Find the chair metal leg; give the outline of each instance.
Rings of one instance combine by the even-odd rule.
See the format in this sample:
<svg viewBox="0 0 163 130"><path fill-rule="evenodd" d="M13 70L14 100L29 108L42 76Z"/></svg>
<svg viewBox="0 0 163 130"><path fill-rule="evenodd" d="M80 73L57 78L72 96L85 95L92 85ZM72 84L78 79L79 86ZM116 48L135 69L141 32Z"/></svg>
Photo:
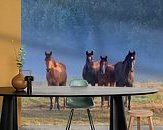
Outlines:
<svg viewBox="0 0 163 130"><path fill-rule="evenodd" d="M71 123L73 115L74 109L71 109L69 117L66 128L66 130L69 130L70 128Z"/></svg>
<svg viewBox="0 0 163 130"><path fill-rule="evenodd" d="M91 128L91 130L95 130L94 124L92 118L91 114L89 109L87 109L87 111L88 115Z"/></svg>

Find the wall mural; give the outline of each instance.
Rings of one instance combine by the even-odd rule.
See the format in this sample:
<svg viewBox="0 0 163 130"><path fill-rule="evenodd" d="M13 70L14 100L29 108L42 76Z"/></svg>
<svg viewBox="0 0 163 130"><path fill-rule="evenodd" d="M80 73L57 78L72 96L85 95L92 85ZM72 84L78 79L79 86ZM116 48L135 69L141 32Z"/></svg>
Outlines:
<svg viewBox="0 0 163 130"><path fill-rule="evenodd" d="M89 0L22 0L22 42L26 50L27 50L26 61L24 69L31 69L36 81L45 81L47 69L45 62L45 57L52 52L52 56L55 60L55 61L63 63L66 67L67 71L67 80L70 80L74 78L82 78L82 73L84 65L86 61L86 54L93 52L93 59L99 61L107 56L107 62L111 64L115 64L120 61L124 61L127 54L135 52L135 81L161 81L163 78L163 50L162 52L163 44L163 1L159 0L154 1L154 0L147 1L137 0L132 1L128 0Z"/></svg>

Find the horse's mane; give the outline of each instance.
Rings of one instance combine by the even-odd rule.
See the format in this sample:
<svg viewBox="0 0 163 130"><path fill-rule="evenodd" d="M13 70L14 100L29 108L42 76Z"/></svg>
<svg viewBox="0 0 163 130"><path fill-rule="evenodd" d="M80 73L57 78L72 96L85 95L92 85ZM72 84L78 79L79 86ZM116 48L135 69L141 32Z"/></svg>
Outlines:
<svg viewBox="0 0 163 130"><path fill-rule="evenodd" d="M53 62L55 68L57 66L57 62L54 60L55 59L51 57L52 62Z"/></svg>
<svg viewBox="0 0 163 130"><path fill-rule="evenodd" d="M130 52L125 58L126 59L122 62L123 66L126 62L128 65L128 59L129 61ZM126 67L125 72L127 75L130 71L127 65Z"/></svg>
<svg viewBox="0 0 163 130"><path fill-rule="evenodd" d="M129 54L125 57L125 58L123 62L123 64L128 60Z"/></svg>

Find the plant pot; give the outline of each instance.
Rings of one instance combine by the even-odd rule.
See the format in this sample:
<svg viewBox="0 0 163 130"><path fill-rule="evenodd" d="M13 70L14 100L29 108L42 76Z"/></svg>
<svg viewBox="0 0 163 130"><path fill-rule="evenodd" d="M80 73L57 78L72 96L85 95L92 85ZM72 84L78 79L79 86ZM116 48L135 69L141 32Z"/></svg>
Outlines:
<svg viewBox="0 0 163 130"><path fill-rule="evenodd" d="M24 75L22 74L22 70L19 70L19 73L17 75L13 77L12 81L12 85L16 90L17 91L25 91L23 90L27 87L27 83L24 78Z"/></svg>

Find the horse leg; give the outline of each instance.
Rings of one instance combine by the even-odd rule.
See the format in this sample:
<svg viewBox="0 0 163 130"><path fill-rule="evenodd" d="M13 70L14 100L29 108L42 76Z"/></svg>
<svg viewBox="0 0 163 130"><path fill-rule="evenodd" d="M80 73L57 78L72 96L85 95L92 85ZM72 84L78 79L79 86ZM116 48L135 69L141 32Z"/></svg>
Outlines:
<svg viewBox="0 0 163 130"><path fill-rule="evenodd" d="M115 81L111 81L110 83L110 87L111 85L113 87L115 83L113 82Z"/></svg>
<svg viewBox="0 0 163 130"><path fill-rule="evenodd" d="M109 95L107 99L108 101L108 109L110 106L110 100ZM111 81L110 84L110 86L114 86L114 82Z"/></svg>
<svg viewBox="0 0 163 130"><path fill-rule="evenodd" d="M95 84L97 83L93 82L92 81L91 86L95 86ZM91 98L94 100L94 97Z"/></svg>
<svg viewBox="0 0 163 130"><path fill-rule="evenodd" d="M101 99L101 108L103 108L104 102L104 96L102 96Z"/></svg>
<svg viewBox="0 0 163 130"><path fill-rule="evenodd" d="M109 96L104 98L107 100L107 107L109 108L110 107L110 103Z"/></svg>
<svg viewBox="0 0 163 130"><path fill-rule="evenodd" d="M59 97L55 97L55 110L60 110L59 99Z"/></svg>
<svg viewBox="0 0 163 130"><path fill-rule="evenodd" d="M107 107L109 108L110 107L110 103L109 96L105 96L105 100L107 101ZM109 87L110 85L111 87L111 82L107 82L109 83L105 83L105 86Z"/></svg>
<svg viewBox="0 0 163 130"><path fill-rule="evenodd" d="M59 97L56 97L57 102L56 100L57 104L57 109L60 110Z"/></svg>
<svg viewBox="0 0 163 130"><path fill-rule="evenodd" d="M132 109L131 108L130 104L131 100L131 96L128 96L128 110Z"/></svg>
<svg viewBox="0 0 163 130"><path fill-rule="evenodd" d="M63 97L63 106L65 109L66 103L66 97ZM66 82L68 81L66 81L59 86L66 86Z"/></svg>
<svg viewBox="0 0 163 130"><path fill-rule="evenodd" d="M122 82L116 82L116 87L124 87L125 84ZM127 107L127 96L123 96L124 106Z"/></svg>
<svg viewBox="0 0 163 130"><path fill-rule="evenodd" d="M124 99L124 104L126 108L127 106L127 100L128 96L125 96Z"/></svg>
<svg viewBox="0 0 163 130"><path fill-rule="evenodd" d="M93 81L92 86L95 86L97 84L94 82Z"/></svg>
<svg viewBox="0 0 163 130"><path fill-rule="evenodd" d="M102 96L101 97L101 108L103 108L104 102L104 98L106 97ZM98 82L98 86L102 86L104 85L100 82Z"/></svg>
<svg viewBox="0 0 163 130"><path fill-rule="evenodd" d="M66 103L66 99L67 98L63 97L64 107L65 109Z"/></svg>
<svg viewBox="0 0 163 130"><path fill-rule="evenodd" d="M54 107L55 105L55 110L60 110L59 101L59 97L55 97L55 103ZM60 82L56 82L55 84L54 82L54 86L60 86L59 83Z"/></svg>
<svg viewBox="0 0 163 130"><path fill-rule="evenodd" d="M53 107L52 103L53 97L50 97L50 109L51 111Z"/></svg>

